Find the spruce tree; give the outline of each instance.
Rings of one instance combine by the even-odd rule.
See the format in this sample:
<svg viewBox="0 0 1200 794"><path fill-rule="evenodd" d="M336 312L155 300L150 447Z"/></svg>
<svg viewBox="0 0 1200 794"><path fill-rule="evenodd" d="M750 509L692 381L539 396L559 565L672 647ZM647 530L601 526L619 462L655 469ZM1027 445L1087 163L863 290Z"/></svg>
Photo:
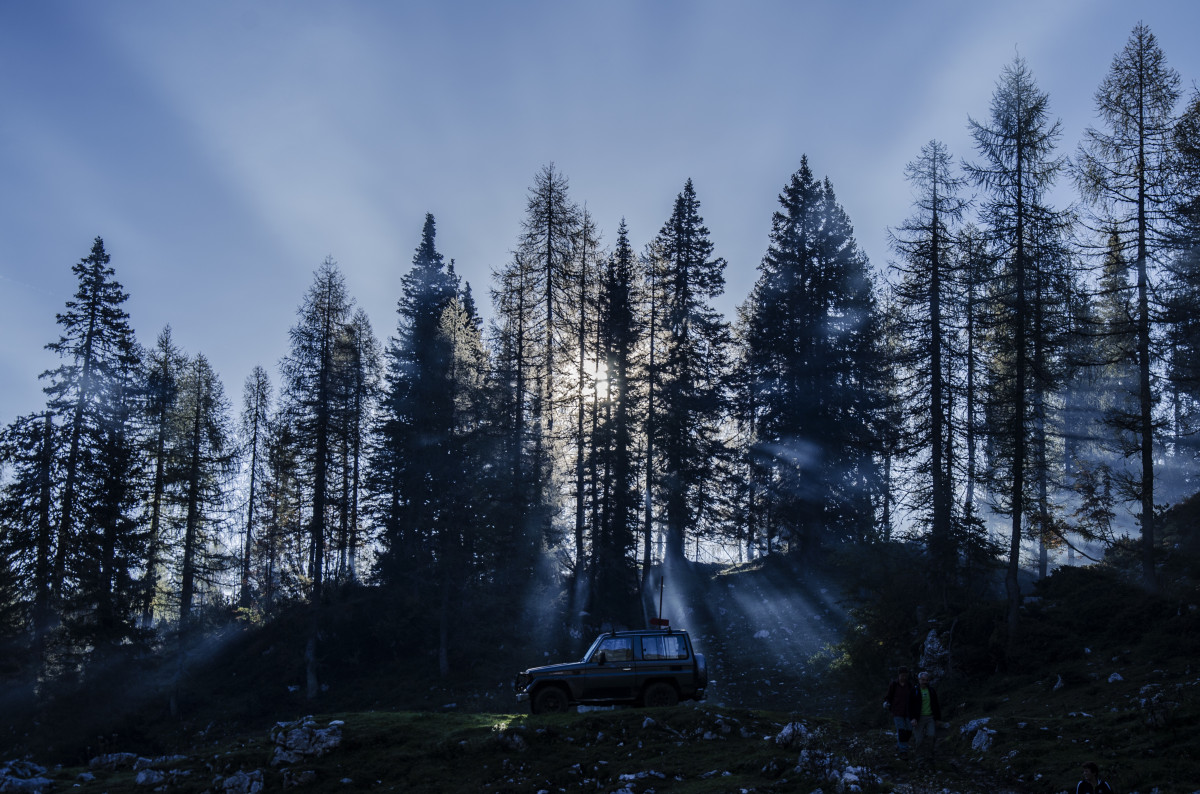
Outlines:
<svg viewBox="0 0 1200 794"><path fill-rule="evenodd" d="M883 488L879 443L884 371L880 357L881 320L876 311L867 262L854 241L852 228L828 181L816 181L805 158L778 198L782 209L774 213L769 247L759 268L760 275L743 311L746 322L746 358L755 410L754 431L759 519L786 538L799 554L813 553L827 540L864 539L874 536L874 512Z"/></svg>
<svg viewBox="0 0 1200 794"><path fill-rule="evenodd" d="M60 478L51 580L54 600L61 611L69 610L75 649L115 647L135 634L127 619L133 597L127 579L140 564L140 549L134 539L135 523L130 515L133 487L137 480L136 459L132 451L133 402L139 389L138 350L124 305L128 297L116 279L101 237L96 237L89 254L73 267L79 288L57 319L63 335L46 347L62 359L60 366L42 373L50 411L61 418L63 441L57 470Z"/></svg>
<svg viewBox="0 0 1200 794"><path fill-rule="evenodd" d="M669 566L685 562L684 544L687 530L702 527L709 504L708 485L713 475L715 461L727 453L718 430L727 412L726 376L731 338L728 326L710 302L724 292L725 259L713 257L713 245L699 211L700 205L690 178L676 199L671 217L656 237L664 269L662 282L661 355L650 375L654 382L657 417L653 428L655 447L661 451L661 477L666 523L665 563Z"/></svg>
<svg viewBox="0 0 1200 794"><path fill-rule="evenodd" d="M265 507L264 490L267 469L272 393L269 376L261 366L256 366L243 386L243 407L240 418L241 456L245 464L247 482L246 513L240 558L238 606L243 609L250 608L252 600L252 575L255 543L259 540L256 530L266 522L260 508Z"/></svg>

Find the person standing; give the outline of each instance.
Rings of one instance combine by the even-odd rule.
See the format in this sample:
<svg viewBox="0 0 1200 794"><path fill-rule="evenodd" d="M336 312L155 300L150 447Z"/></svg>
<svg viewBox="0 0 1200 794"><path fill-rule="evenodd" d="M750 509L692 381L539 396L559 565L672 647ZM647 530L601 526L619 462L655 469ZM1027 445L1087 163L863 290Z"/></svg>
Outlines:
<svg viewBox="0 0 1200 794"><path fill-rule="evenodd" d="M890 682L883 706L892 715L897 737L897 754L907 758L908 742L913 733L911 722L915 715L914 706L916 699L915 689L909 675L907 666L899 666L896 677Z"/></svg>
<svg viewBox="0 0 1200 794"><path fill-rule="evenodd" d="M915 755L927 755L930 766L934 765L937 723L941 720L941 712L937 694L930 682L931 677L929 671L922 671L918 677L918 682L915 692L914 715L912 720L915 736Z"/></svg>
<svg viewBox="0 0 1200 794"><path fill-rule="evenodd" d="M1083 779L1076 785L1075 794L1113 794L1111 787L1104 781L1099 779L1099 771L1096 763L1090 761L1084 763L1082 767Z"/></svg>

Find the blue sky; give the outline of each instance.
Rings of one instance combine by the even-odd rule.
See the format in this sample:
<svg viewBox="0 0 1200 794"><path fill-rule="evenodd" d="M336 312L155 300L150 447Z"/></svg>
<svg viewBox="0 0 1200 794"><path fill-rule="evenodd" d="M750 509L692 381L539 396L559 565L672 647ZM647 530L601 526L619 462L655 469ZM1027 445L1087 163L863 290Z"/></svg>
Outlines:
<svg viewBox="0 0 1200 794"><path fill-rule="evenodd" d="M1093 116L1093 93L1138 20L1148 23L1188 90L1200 79L1200 2L1036 2L324 2L71 2L7 0L0 7L0 424L44 405L38 374L55 363L42 346L58 337L55 316L76 288L70 269L103 236L140 340L149 346L168 322L181 348L210 358L237 410L244 379L260 363L275 377L302 294L326 254L335 257L381 340L394 332L394 307L427 211L437 216L439 248L471 283L486 314L491 272L505 265L519 231L527 190L540 166L554 161L611 244L623 216L637 250L659 230L685 180L692 177L718 254L728 260L725 315L746 297L765 247L777 193L806 153L816 174L830 177L874 266L887 265L886 231L910 213L903 167L931 137L943 140L957 157L973 159L966 117L984 118L999 70L1020 52L1063 122L1062 151L1072 154Z"/></svg>

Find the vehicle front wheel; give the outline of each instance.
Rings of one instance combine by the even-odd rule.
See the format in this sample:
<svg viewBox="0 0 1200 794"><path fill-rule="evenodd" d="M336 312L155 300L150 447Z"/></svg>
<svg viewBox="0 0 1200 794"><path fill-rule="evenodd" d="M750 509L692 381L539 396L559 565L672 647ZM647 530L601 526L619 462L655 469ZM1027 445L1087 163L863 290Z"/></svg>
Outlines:
<svg viewBox="0 0 1200 794"><path fill-rule="evenodd" d="M662 682L657 682L648 686L643 694L643 704L647 707L672 707L678 704L678 694L674 687L669 684Z"/></svg>
<svg viewBox="0 0 1200 794"><path fill-rule="evenodd" d="M557 686L544 686L534 696L531 703L531 710L533 714L562 713L567 711L569 704L569 700L566 692Z"/></svg>

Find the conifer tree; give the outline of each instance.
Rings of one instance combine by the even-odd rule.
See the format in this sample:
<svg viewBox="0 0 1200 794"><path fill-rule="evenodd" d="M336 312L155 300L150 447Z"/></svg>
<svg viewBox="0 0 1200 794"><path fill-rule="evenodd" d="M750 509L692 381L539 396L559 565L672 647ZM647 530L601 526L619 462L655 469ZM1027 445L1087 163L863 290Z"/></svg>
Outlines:
<svg viewBox="0 0 1200 794"><path fill-rule="evenodd" d="M396 584L406 578L426 576L436 541L438 506L445 495L440 479L449 463L449 436L455 408L447 381L452 352L440 329L444 313L456 296L457 280L436 248L436 228L433 216L427 214L411 270L402 278L402 294L397 305L397 329L385 351L386 366L376 445L373 451L374 503L381 521L383 550L377 564L381 577Z"/></svg>
<svg viewBox="0 0 1200 794"><path fill-rule="evenodd" d="M699 212L700 205L690 178L676 199L671 217L656 237L663 260L661 339L663 351L650 376L654 380L657 417L654 424L655 446L661 451L662 479L666 523L664 559L668 566L685 562L684 542L688 529L702 525L709 502L706 487L712 477L716 460L726 454L718 429L727 412L726 376L731 338L728 326L710 302L723 293L725 260L713 257L713 245Z"/></svg>
<svg viewBox="0 0 1200 794"><path fill-rule="evenodd" d="M987 192L982 208L1001 273L993 285L993 298L998 303L992 335L997 347L992 351L990 421L994 434L993 476L1003 487L1001 510L1012 518L1006 579L1010 649L1016 646L1020 597L1018 576L1021 546L1028 518L1026 500L1031 481L1029 474L1031 421L1030 395L1033 381L1034 318L1039 248L1057 233L1058 218L1045 202L1045 195L1066 162L1053 154L1061 124L1049 121L1048 96L1038 88L1024 60L1019 57L1003 69L992 98L990 119L986 122L968 121L982 162L965 166L968 175Z"/></svg>
<svg viewBox="0 0 1200 794"><path fill-rule="evenodd" d="M242 457L245 462L247 479L246 515L240 559L238 606L244 609L250 608L252 599L252 568L254 557L253 550L257 539L256 528L265 522L259 508L264 501L263 488L267 472L272 392L269 376L261 366L256 366L244 384L242 412L240 418Z"/></svg>
<svg viewBox="0 0 1200 794"><path fill-rule="evenodd" d="M96 237L89 254L72 268L79 285L74 297L56 318L63 332L59 340L46 346L63 360L58 367L43 373L50 412L62 417L63 444L58 469L61 479L51 578L53 597L61 611L69 608L76 648L105 646L111 648L133 636L124 614L133 598L127 579L140 561L131 557L140 551L132 537L135 524L129 515L136 462L131 445L132 402L139 387L137 346L123 305L128 296L116 280L101 238Z"/></svg>
<svg viewBox="0 0 1200 794"><path fill-rule="evenodd" d="M595 388L599 415L595 435L596 454L600 483L597 496L600 517L593 542L591 611L603 621L630 624L633 618L624 605L632 604L637 587L636 532L638 521L638 468L635 426L639 413L639 345L642 340L638 308L640 301L638 263L629 242L627 227L622 219L615 247L602 274L598 307L599 360L603 365L604 381Z"/></svg>
<svg viewBox="0 0 1200 794"><path fill-rule="evenodd" d="M184 505L182 544L180 550L180 601L179 614L181 630L187 630L195 597L199 588L210 584L220 562L212 554L220 527L233 462L228 414L229 407L220 381L205 356L198 354L187 363L181 374L176 417L180 424L179 477Z"/></svg>
<svg viewBox="0 0 1200 794"><path fill-rule="evenodd" d="M1080 153L1076 177L1084 197L1092 204L1100 234L1115 230L1122 248L1130 252L1136 277L1138 456L1141 468L1139 495L1143 577L1152 589L1156 584L1154 555L1155 531L1155 392L1152 363L1155 332L1152 299L1155 264L1163 259L1165 220L1173 197L1172 135L1175 125L1174 108L1179 94L1179 76L1168 64L1150 28L1139 22L1122 51L1115 56L1109 72L1096 93L1097 110L1108 130L1087 129Z"/></svg>
<svg viewBox="0 0 1200 794"><path fill-rule="evenodd" d="M918 505L929 524L929 546L944 576L949 573L957 559L952 527L955 486L955 418L952 408L954 396L962 391L957 381L957 304L959 278L955 248L957 227L967 204L959 195L965 181L955 173L949 152L943 143L933 140L922 148L919 158L907 165L906 175L915 192L914 215L893 233L893 245L904 261L892 264L900 279L895 295L907 400L920 461L918 468L923 481L916 490Z"/></svg>
<svg viewBox="0 0 1200 794"><path fill-rule="evenodd" d="M282 364L287 390L287 408L293 418L297 444L311 495L311 514L309 518L309 577L311 581L311 598L315 602L320 600L325 576L331 476L334 472L334 458L339 370L338 341L351 317L353 301L347 293L344 278L333 259L327 258L314 274L314 281L298 311L299 321L291 330L291 351Z"/></svg>
<svg viewBox="0 0 1200 794"><path fill-rule="evenodd" d="M757 490L762 520L778 528L800 554L813 552L828 539L867 539L874 534L874 508L883 492L879 442L884 372L880 358L881 328L865 259L854 241L852 229L828 182L815 180L805 157L778 198L782 209L774 213L769 248L759 268L760 276L743 311L746 321L746 355L756 410L754 448L762 481Z"/></svg>
<svg viewBox="0 0 1200 794"><path fill-rule="evenodd" d="M169 324L161 331L154 348L147 351L144 366L147 382L143 408L145 429L144 444L150 479L143 520L148 534L142 598L142 624L152 626L156 599L159 595L160 579L165 562L164 543L169 496L178 468L175 458L178 446L177 423L173 422L179 389L178 379L187 359L175 345Z"/></svg>

